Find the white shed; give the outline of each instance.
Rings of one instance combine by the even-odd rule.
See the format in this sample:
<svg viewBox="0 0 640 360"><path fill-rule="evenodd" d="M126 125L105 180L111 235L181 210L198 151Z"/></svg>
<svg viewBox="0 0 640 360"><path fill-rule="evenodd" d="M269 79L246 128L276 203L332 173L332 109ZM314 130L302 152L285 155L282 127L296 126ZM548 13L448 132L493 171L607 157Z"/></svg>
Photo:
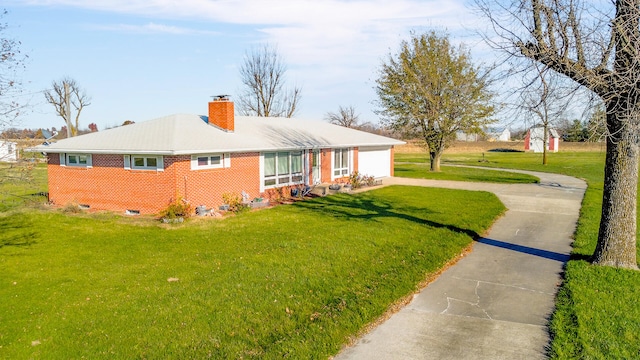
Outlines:
<svg viewBox="0 0 640 360"><path fill-rule="evenodd" d="M510 141L511 139L511 133L509 128L491 128L486 131L487 140L490 141Z"/></svg>
<svg viewBox="0 0 640 360"><path fill-rule="evenodd" d="M17 143L8 141L0 141L0 162L13 162L17 161L18 157Z"/></svg>
<svg viewBox="0 0 640 360"><path fill-rule="evenodd" d="M474 133L467 133L461 130L460 130L456 132L456 140L458 141L471 142L475 142L479 140L479 135Z"/></svg>
<svg viewBox="0 0 640 360"><path fill-rule="evenodd" d="M528 151L539 152L543 152L544 147L546 147L547 151L554 152L558 152L559 142L559 136L558 132L554 129L548 129L548 137L545 145L544 140L544 128L541 126L537 126L530 128L525 137L525 150Z"/></svg>

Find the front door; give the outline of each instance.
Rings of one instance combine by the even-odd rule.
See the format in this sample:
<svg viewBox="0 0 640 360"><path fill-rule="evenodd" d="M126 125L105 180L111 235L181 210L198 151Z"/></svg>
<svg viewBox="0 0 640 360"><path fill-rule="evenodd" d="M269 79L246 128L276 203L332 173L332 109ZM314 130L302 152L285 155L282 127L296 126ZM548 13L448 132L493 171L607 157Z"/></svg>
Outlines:
<svg viewBox="0 0 640 360"><path fill-rule="evenodd" d="M312 164L311 168L312 178L312 185L320 184L321 180L320 153L320 150L316 149L312 151Z"/></svg>

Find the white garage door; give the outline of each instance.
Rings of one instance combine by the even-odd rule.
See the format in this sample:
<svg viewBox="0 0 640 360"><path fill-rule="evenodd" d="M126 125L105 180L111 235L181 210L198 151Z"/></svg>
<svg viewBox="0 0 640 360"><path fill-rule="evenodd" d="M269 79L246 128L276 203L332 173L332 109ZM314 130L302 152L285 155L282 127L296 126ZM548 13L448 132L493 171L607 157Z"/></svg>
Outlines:
<svg viewBox="0 0 640 360"><path fill-rule="evenodd" d="M390 148L386 147L377 147L375 148L359 148L358 155L358 170L360 174L367 175L371 175L378 178L381 177L386 177L390 176Z"/></svg>

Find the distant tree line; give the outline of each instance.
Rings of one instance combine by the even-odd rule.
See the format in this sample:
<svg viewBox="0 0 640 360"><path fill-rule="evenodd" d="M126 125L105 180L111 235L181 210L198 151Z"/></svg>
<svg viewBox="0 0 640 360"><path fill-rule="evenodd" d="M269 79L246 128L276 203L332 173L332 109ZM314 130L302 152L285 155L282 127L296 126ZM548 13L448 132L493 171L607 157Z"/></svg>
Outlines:
<svg viewBox="0 0 640 360"><path fill-rule="evenodd" d="M606 114L603 108L596 108L586 120L575 119L571 120L567 119L561 119L553 123L551 127L558 131L563 141L570 142L601 142L605 140L606 132L605 118ZM527 128L522 128L511 131L511 140L524 140L528 130Z"/></svg>
<svg viewBox="0 0 640 360"><path fill-rule="evenodd" d="M59 129L55 127L40 129L22 129L14 127L3 130L0 134L0 139L47 139L47 134L52 134L57 133L54 139L62 139L67 137L66 125ZM96 123L90 123L87 129L78 130L78 135L99 131Z"/></svg>

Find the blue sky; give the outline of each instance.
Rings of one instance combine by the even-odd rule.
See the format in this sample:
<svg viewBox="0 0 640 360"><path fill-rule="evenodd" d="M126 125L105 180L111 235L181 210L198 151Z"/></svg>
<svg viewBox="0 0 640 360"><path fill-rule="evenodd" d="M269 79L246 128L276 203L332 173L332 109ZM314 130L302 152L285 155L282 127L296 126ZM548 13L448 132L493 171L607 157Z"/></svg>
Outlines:
<svg viewBox="0 0 640 360"><path fill-rule="evenodd" d="M81 116L81 129L93 122L101 129L130 120L138 122L176 113L204 114L211 95L238 93L241 86L238 70L244 55L253 46L266 42L276 45L288 66L288 84L301 86L303 98L296 117L322 119L328 111L336 111L339 106L353 105L364 121L376 122L374 82L379 63L391 51L395 52L401 40L407 39L411 30L444 29L469 45L473 52L486 50L472 31L477 20L462 0L288 0L5 0L1 6L10 12L4 19L9 25L7 35L22 42L21 50L30 57L21 76L25 93L17 100L29 102L31 110L20 119L20 128L60 127L64 124L41 94L55 80L68 76L75 79L93 99Z"/></svg>

